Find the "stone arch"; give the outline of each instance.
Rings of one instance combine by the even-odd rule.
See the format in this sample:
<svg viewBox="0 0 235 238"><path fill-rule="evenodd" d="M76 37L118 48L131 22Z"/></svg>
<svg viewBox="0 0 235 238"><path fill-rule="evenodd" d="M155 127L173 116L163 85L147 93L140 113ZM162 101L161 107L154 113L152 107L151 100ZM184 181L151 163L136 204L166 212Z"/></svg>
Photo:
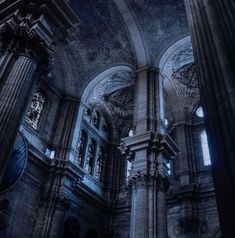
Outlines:
<svg viewBox="0 0 235 238"><path fill-rule="evenodd" d="M114 0L115 3L125 23L134 48L137 62L137 67L140 68L144 67L150 63L150 56L146 49L144 43L142 39L137 25L133 15L133 12L131 12L128 6L124 0Z"/></svg>
<svg viewBox="0 0 235 238"><path fill-rule="evenodd" d="M175 117L176 122L180 122L185 120L184 103L180 95L183 94L178 89L176 84L172 78L173 73L180 69L182 67L190 63L194 62L193 52L192 47L190 35L176 42L167 49L162 55L158 64L156 61L156 67L158 67L160 71L161 80L163 81L163 86L169 96L169 100L171 105L175 105L172 109ZM194 105L196 104L198 99L192 99L195 100L191 103Z"/></svg>
<svg viewBox="0 0 235 238"><path fill-rule="evenodd" d="M95 102L98 105L102 104L98 94L99 94L99 90L98 89L96 93L95 91L95 95L90 95L93 93L95 87L104 80L109 78L118 73L123 72L129 74L132 79L133 70L130 66L126 65L118 65L116 66L110 67L94 77L83 91L80 102L80 106L77 118L77 120L73 137L72 148L76 148L79 138L79 133L81 125L81 121L83 117L83 114L86 108L89 101ZM126 83L124 77L122 80L121 76L120 77L120 81L117 81L116 84L112 80L112 85L118 89L126 87L132 84L133 83L129 81L127 82ZM107 116L109 111L107 107L103 107L103 111ZM113 124L112 126L112 130L115 131L115 128ZM112 136L115 137L115 135ZM112 121L114 120L109 120Z"/></svg>
<svg viewBox="0 0 235 238"><path fill-rule="evenodd" d="M84 104L86 102L91 92L95 87L97 85L104 79L112 75L121 71L125 71L128 72L133 73L133 68L127 65L116 65L118 66L113 66L103 71L94 77L93 78L83 91L81 98L81 100Z"/></svg>

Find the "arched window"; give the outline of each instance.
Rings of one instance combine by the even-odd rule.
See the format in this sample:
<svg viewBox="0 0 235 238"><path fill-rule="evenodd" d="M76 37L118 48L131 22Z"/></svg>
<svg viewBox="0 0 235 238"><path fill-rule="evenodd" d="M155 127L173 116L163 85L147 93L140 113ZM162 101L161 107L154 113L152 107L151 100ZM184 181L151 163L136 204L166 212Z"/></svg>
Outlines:
<svg viewBox="0 0 235 238"><path fill-rule="evenodd" d="M127 161L126 174L126 178L127 182L130 176L130 173L132 169L132 162L128 160Z"/></svg>
<svg viewBox="0 0 235 238"><path fill-rule="evenodd" d="M202 153L204 166L208 166L211 165L211 160L210 158L209 149L207 135L206 131L205 130L200 134L200 138Z"/></svg>
<svg viewBox="0 0 235 238"><path fill-rule="evenodd" d="M94 166L96 153L97 145L96 141L93 139L92 138L88 146L88 151L87 155L85 168L86 170L89 174L93 174L93 170Z"/></svg>
<svg viewBox="0 0 235 238"><path fill-rule="evenodd" d="M204 113L202 107L200 107L202 106L198 107L196 111L196 115L200 118L203 118L204 117Z"/></svg>
<svg viewBox="0 0 235 238"><path fill-rule="evenodd" d="M87 142L88 138L87 134L83 129L80 137L78 149L77 162L79 166L82 166L83 164L84 159L86 151Z"/></svg>
<svg viewBox="0 0 235 238"><path fill-rule="evenodd" d="M35 129L38 129L38 125L41 115L44 105L45 101L45 98L41 92L35 92L33 96L32 101L26 115L25 121L31 126Z"/></svg>
<svg viewBox="0 0 235 238"><path fill-rule="evenodd" d="M109 141L109 129L107 124L106 119L100 110L96 109L94 104L93 106L89 105L93 110L87 109L83 117L81 128L81 134L78 145L77 153L77 157L74 162L81 167L89 174L93 176L93 178L102 183L105 181L105 174L106 162L108 155L109 151L108 147Z"/></svg>
<svg viewBox="0 0 235 238"><path fill-rule="evenodd" d="M64 227L63 238L78 238L80 237L79 232L80 234L80 227L79 223L77 219L73 217L71 217L67 219L64 225Z"/></svg>

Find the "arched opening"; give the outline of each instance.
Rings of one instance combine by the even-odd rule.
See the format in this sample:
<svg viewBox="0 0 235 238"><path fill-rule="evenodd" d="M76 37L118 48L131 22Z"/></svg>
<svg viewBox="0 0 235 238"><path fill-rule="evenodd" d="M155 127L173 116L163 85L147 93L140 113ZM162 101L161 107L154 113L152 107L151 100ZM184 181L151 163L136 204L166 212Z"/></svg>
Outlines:
<svg viewBox="0 0 235 238"><path fill-rule="evenodd" d="M97 231L93 229L89 229L86 235L86 238L98 238L99 237Z"/></svg>
<svg viewBox="0 0 235 238"><path fill-rule="evenodd" d="M33 129L37 130L39 125L39 123L42 113L46 99L44 93L43 93L40 91L36 91L33 95L31 103L28 110L26 114L25 122L30 125Z"/></svg>
<svg viewBox="0 0 235 238"><path fill-rule="evenodd" d="M64 238L79 238L80 236L80 225L77 219L73 217L69 217L65 222L64 226L63 237Z"/></svg>
<svg viewBox="0 0 235 238"><path fill-rule="evenodd" d="M201 144L202 154L204 166L208 166L211 165L211 161L210 156L208 143L207 134L205 130L201 132L200 136L200 140Z"/></svg>
<svg viewBox="0 0 235 238"><path fill-rule="evenodd" d="M98 186L102 185L104 186L109 183L108 178L114 174L118 177L120 175L116 173L114 165L121 170L120 173L125 174L125 163L124 159L114 159L119 161L118 163L111 158L121 157L118 147L121 139L127 136L127 131L133 128L134 94L133 77L132 68L125 66L116 66L105 71L96 77L88 84L83 93L81 107L80 107L75 131L80 135L74 134L73 139L73 143L76 153L75 164L83 168L90 181L99 182ZM131 133L134 134L134 128ZM123 184L125 180L123 175Z"/></svg>

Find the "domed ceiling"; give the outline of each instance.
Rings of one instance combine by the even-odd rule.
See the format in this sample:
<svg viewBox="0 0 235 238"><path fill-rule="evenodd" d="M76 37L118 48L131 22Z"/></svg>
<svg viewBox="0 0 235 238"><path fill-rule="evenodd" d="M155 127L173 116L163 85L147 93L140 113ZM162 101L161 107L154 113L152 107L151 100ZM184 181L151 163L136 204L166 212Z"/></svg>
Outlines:
<svg viewBox="0 0 235 238"><path fill-rule="evenodd" d="M145 47L146 55L149 55L150 60L149 65L154 65L160 57L162 52L178 39L183 37L188 34L184 5L182 0L85 0L68 0L66 1L78 16L81 21L72 28L68 30L68 36L64 38L64 42L58 42L55 50L53 71L49 82L62 94L68 96L80 97L85 88L92 79L104 70L114 65L122 64L132 66L135 70L137 61L135 52L138 50L138 46L134 46L132 37L129 31L129 22L124 19L122 10L116 6L120 2L126 5L129 12L133 18L141 37L141 39Z"/></svg>

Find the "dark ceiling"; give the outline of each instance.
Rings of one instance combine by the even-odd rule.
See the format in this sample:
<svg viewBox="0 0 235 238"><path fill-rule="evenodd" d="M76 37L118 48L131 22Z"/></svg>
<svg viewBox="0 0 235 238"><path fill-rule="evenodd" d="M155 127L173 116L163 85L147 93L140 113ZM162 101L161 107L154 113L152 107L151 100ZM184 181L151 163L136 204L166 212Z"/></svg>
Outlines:
<svg viewBox="0 0 235 238"><path fill-rule="evenodd" d="M128 29L127 22L125 22L116 4L120 0L69 0L68 3L78 16L80 20L80 24L68 31L69 36L66 44L58 42L56 48L53 73L51 78L51 82L56 88L61 93L68 96L80 97L83 90L92 78L104 70L114 65L124 64L129 65L135 69L137 66L136 52L139 48L133 46L133 40ZM179 39L189 34L188 30L183 0L122 0L126 6L134 20L139 32L147 55L149 55L151 65L156 65L156 63L167 48Z"/></svg>

